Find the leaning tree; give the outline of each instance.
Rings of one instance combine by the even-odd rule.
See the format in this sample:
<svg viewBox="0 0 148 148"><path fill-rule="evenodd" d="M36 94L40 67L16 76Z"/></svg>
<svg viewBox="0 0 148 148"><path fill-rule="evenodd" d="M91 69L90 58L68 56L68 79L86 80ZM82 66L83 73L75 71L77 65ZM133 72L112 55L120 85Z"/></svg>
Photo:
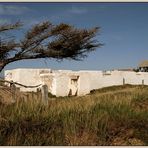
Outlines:
<svg viewBox="0 0 148 148"><path fill-rule="evenodd" d="M96 38L96 33L100 31L100 27L90 28L92 29L79 29L71 25L62 23L57 25L54 25L48 21L47 21L35 25L25 33L23 37L19 40L16 36L14 37L9 37L15 30L20 31L23 26L23 24L19 22L18 22L14 24L6 24L0 25L0 73L6 65L13 62L26 59L50 58L54 58L59 60L66 59L82 60L89 52L94 50L98 47L102 46L102 44L94 39L95 36Z"/></svg>

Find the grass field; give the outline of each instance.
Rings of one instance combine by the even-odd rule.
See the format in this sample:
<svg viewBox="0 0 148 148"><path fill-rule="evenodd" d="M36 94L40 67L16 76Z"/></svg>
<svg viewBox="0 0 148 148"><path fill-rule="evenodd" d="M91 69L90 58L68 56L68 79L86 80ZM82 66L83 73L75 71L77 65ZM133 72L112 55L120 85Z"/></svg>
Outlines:
<svg viewBox="0 0 148 148"><path fill-rule="evenodd" d="M49 100L48 105L44 106L39 99L30 99L27 101L21 101L14 104L0 104L0 145L68 145L148 145L148 86L139 86L125 85L123 86L115 86L92 91L90 94L82 97L69 97L56 98Z"/></svg>

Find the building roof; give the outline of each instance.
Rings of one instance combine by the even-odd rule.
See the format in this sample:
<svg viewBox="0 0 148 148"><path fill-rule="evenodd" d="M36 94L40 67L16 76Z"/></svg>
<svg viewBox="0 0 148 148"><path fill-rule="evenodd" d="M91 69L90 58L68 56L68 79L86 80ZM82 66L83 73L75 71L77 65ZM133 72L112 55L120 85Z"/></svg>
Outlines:
<svg viewBox="0 0 148 148"><path fill-rule="evenodd" d="M145 60L140 63L139 64L138 66L141 67L148 67L148 60Z"/></svg>
<svg viewBox="0 0 148 148"><path fill-rule="evenodd" d="M133 68L128 68L126 69L118 69L118 71L133 71Z"/></svg>

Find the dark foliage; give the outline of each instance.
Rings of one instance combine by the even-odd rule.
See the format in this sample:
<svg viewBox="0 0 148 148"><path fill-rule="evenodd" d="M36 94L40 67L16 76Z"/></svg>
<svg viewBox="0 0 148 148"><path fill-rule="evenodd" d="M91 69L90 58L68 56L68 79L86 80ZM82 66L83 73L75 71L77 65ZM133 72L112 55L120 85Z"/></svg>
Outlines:
<svg viewBox="0 0 148 148"><path fill-rule="evenodd" d="M71 25L62 23L57 25L54 25L48 21L34 25L29 31L28 30L25 34L23 39L19 40L15 38L7 38L7 40L4 36L4 33L9 31L13 32L17 30L23 26L22 23L18 22L14 24L10 24L0 25L0 71L8 64L19 60L28 59L49 58L54 58L58 60L67 59L81 60L82 59L87 56L87 53L94 50L98 47L102 46L102 44L97 42L94 38L95 37L97 32L100 31L100 27L97 27L89 29L78 29Z"/></svg>

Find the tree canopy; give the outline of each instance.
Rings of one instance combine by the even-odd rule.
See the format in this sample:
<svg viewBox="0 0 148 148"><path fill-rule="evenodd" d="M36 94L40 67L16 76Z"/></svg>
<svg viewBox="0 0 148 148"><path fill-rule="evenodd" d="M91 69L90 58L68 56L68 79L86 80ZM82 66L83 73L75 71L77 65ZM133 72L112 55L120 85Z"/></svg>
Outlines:
<svg viewBox="0 0 148 148"><path fill-rule="evenodd" d="M66 59L80 60L87 56L88 53L96 49L97 48L102 46L102 44L94 39L98 32L100 32L100 27L96 27L89 29L79 29L73 26L68 24L62 23L55 25L48 21L46 21L37 24L31 27L24 35L22 39L18 39L14 37L9 38L9 36L7 32L13 32L17 30L21 31L22 26L24 25L20 22L17 22L13 24L6 24L0 25L0 71L8 64L19 60L28 59L49 58L54 58L59 60ZM3 34L7 33L7 37Z"/></svg>

